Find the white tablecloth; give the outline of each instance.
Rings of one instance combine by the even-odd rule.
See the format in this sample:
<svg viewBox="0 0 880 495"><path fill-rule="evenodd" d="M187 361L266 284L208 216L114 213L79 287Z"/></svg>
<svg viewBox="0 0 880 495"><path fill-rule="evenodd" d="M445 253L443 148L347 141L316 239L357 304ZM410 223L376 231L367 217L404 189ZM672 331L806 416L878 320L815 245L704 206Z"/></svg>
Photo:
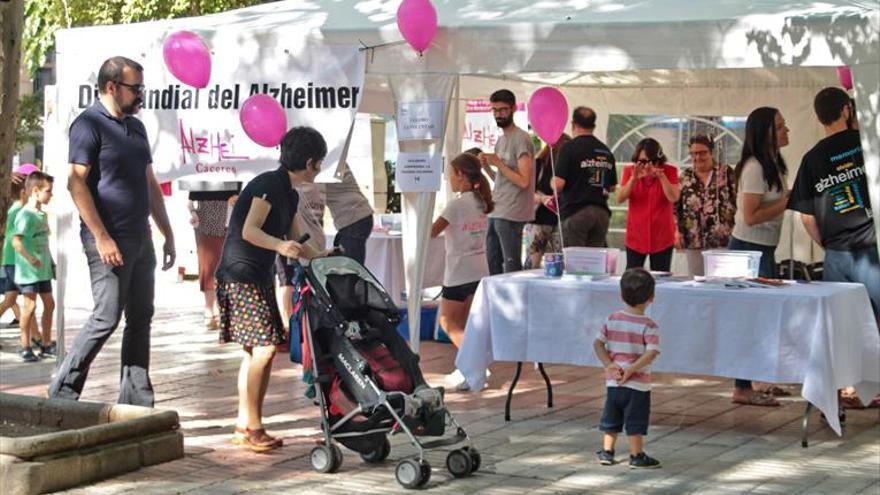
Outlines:
<svg viewBox="0 0 880 495"><path fill-rule="evenodd" d="M794 284L779 288L728 289L691 282L667 282L656 285L655 300L646 313L660 325L661 354L651 369L658 371L740 378L776 383L802 383L802 396L823 412L836 433L841 433L837 412L837 389L854 384L862 398L871 399L880 389L880 339L865 287L859 284L835 283ZM619 277L598 281L546 278L536 270L484 278L475 296L456 363L474 390L482 390L486 368L494 361L516 361L601 366L591 346L607 315L624 307L619 295Z"/></svg>
<svg viewBox="0 0 880 495"><path fill-rule="evenodd" d="M399 307L403 306L401 294L405 289L404 262L403 253L402 236L377 232L373 232L366 242L366 250L365 265L386 289L392 299ZM444 237L432 238L429 247L424 278L424 287L429 287L442 285L445 262L445 250ZM332 247L335 234L327 234L327 248Z"/></svg>

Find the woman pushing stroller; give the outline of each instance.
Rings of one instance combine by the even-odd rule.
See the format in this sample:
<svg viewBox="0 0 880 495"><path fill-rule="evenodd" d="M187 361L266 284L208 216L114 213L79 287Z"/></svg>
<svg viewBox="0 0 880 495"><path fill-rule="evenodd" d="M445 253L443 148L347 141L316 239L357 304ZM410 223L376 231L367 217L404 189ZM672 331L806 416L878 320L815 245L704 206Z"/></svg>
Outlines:
<svg viewBox="0 0 880 495"><path fill-rule="evenodd" d="M238 379L239 406L233 442L257 452L266 452L282 445L281 439L267 434L262 423L262 408L270 377L276 346L287 341L274 292L272 269L276 253L287 258L311 258L325 253L295 241L304 231L294 218L299 198L292 184L302 182L313 182L321 169L321 164L327 152L326 142L319 132L309 127L297 127L288 131L281 141L280 168L256 176L242 191L232 213L220 263L217 270L217 298L220 311L220 338L222 342L235 342L243 346L243 356Z"/></svg>

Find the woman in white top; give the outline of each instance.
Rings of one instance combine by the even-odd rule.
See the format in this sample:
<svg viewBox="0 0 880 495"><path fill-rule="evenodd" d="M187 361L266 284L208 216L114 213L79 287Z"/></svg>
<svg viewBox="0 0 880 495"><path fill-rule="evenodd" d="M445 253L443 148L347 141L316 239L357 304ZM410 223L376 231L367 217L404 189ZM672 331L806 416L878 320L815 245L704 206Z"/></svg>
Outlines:
<svg viewBox="0 0 880 495"><path fill-rule="evenodd" d="M464 153L452 160L448 176L452 191L460 194L450 202L432 226L431 237L437 237L441 232L445 232L446 260L439 316L442 327L457 348L461 345L467 318L473 297L480 280L489 274L485 245L488 217L494 206L491 190L487 179L482 175L480 161L475 155ZM456 371L447 377L447 385L458 390L467 390L468 386L460 372Z"/></svg>
<svg viewBox="0 0 880 495"><path fill-rule="evenodd" d="M788 129L781 113L775 108L761 107L751 112L747 119L741 158L735 169L737 188L737 209L733 231L729 245L729 249L758 251L762 253L758 276L770 278L776 278L775 252L780 236L783 217L790 192L786 182L787 167L779 151L789 143ZM735 403L764 406L779 406L778 402L768 393L753 390L751 381L736 379L733 399ZM770 386L769 391L781 396L785 392L777 387Z"/></svg>

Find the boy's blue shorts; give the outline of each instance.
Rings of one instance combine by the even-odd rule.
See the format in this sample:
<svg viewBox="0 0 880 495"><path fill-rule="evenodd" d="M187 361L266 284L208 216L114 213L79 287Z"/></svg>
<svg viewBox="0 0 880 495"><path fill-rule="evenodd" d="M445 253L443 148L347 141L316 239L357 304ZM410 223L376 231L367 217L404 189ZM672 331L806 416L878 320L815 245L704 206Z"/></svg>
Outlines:
<svg viewBox="0 0 880 495"><path fill-rule="evenodd" d="M625 387L607 387L607 395L604 409L600 424L600 430L609 433L619 433L625 428L627 435L646 435L648 430L650 411L650 391L640 391Z"/></svg>
<svg viewBox="0 0 880 495"><path fill-rule="evenodd" d="M46 281L42 281L30 284L25 284L19 285L19 291L23 294L33 294L52 293L52 284L50 279Z"/></svg>
<svg viewBox="0 0 880 495"><path fill-rule="evenodd" d="M0 281L0 287L3 293L8 292L20 292L19 287L15 284L14 280L15 272L15 265L3 265L2 268L4 277Z"/></svg>

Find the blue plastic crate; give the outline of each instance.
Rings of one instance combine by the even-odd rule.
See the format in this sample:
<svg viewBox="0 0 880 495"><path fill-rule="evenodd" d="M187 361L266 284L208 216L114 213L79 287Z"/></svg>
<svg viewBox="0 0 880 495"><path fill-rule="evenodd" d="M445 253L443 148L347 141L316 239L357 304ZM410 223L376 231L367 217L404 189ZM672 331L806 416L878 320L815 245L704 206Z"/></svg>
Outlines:
<svg viewBox="0 0 880 495"><path fill-rule="evenodd" d="M420 340L425 341L434 340L434 328L438 307L423 305L421 309L420 328ZM406 308L400 308L401 321L397 327L398 332L405 340L409 341L409 333L408 312Z"/></svg>

